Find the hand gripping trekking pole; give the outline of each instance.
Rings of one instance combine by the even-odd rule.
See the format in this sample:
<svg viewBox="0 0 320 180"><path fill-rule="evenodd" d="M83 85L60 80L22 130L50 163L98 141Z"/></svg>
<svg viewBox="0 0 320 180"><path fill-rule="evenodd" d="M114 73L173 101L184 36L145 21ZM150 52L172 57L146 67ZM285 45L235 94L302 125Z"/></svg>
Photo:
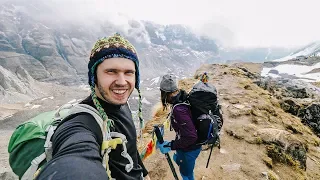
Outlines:
<svg viewBox="0 0 320 180"><path fill-rule="evenodd" d="M175 170L174 166L170 157L169 153L165 153L165 155L171 170L175 179L175 180L179 180ZM158 126L154 126L155 133L160 144L162 144L164 142L163 139L162 135Z"/></svg>

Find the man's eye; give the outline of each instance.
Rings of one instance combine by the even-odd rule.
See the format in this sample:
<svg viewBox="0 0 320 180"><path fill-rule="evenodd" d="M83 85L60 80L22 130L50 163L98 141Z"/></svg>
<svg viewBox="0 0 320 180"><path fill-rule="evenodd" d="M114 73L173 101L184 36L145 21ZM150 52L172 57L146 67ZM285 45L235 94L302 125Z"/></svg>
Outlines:
<svg viewBox="0 0 320 180"><path fill-rule="evenodd" d="M113 70L107 70L104 72L109 73L115 73L117 71Z"/></svg>
<svg viewBox="0 0 320 180"><path fill-rule="evenodd" d="M136 73L133 71L127 71L126 74L130 75L134 75Z"/></svg>

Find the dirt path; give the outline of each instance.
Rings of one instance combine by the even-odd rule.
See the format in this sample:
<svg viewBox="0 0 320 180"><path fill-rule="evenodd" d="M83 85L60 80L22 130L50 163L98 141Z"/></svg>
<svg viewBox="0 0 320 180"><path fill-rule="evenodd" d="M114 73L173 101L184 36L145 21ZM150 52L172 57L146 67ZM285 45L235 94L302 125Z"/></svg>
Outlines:
<svg viewBox="0 0 320 180"><path fill-rule="evenodd" d="M271 114L269 120L254 119L257 117L252 115L253 107L268 107L272 105L269 93L256 86L251 80L243 75L243 71L236 69L227 67L223 65L219 66L212 66L208 65L203 67L197 73L209 72L209 76L212 77L211 81L216 87L219 93L219 97L223 112L224 120L224 124L221 136L221 149L214 148L210 162L209 167L206 167L209 151L202 151L196 161L195 176L197 180L214 180L218 179L233 180L242 180L246 179L259 180L268 179L268 173L270 180L271 176L281 179L303 179L307 177L310 179L320 179L320 165L315 161L320 161L320 151L311 157L315 160L307 159L307 171L300 173L292 167L279 163L274 163L273 168L269 168L263 160L267 158L266 151L266 144L256 142L253 131L265 128L275 128L284 129L285 118L281 117L287 115L279 108L275 108L275 111L280 114L274 120ZM152 179L166 180L170 180L174 179L164 156L158 150L143 162L149 170ZM192 79L187 79L180 82L180 87L189 90L196 81ZM246 68L253 72L259 72L260 67L250 63ZM174 132L166 132L165 140L170 140L174 139ZM309 140L316 139L320 142L316 136L312 135L308 137L299 136L302 140L307 139ZM161 122L161 118L166 116L156 118L157 123ZM303 126L299 121L296 126ZM307 134L311 132L306 130L303 133ZM312 143L308 145L316 148ZM299 120L293 118L295 122ZM176 171L179 173L177 166ZM266 98L269 98L266 103Z"/></svg>

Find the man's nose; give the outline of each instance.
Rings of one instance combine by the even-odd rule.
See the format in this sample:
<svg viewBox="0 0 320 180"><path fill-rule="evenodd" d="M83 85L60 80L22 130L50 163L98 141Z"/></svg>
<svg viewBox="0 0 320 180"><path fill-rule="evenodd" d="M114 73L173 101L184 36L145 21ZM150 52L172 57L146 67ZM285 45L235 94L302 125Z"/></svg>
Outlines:
<svg viewBox="0 0 320 180"><path fill-rule="evenodd" d="M126 85L127 84L125 74L123 73L119 73L117 77L116 84L119 85Z"/></svg>

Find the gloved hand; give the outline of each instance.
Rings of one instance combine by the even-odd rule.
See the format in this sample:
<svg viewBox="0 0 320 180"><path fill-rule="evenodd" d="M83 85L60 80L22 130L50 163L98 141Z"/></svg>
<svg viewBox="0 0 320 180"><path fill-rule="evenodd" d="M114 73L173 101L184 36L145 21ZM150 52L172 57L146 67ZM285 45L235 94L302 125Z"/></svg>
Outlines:
<svg viewBox="0 0 320 180"><path fill-rule="evenodd" d="M161 144L157 141L157 147L160 149L161 153L165 154L169 152L170 150L171 152L171 142L165 141Z"/></svg>

